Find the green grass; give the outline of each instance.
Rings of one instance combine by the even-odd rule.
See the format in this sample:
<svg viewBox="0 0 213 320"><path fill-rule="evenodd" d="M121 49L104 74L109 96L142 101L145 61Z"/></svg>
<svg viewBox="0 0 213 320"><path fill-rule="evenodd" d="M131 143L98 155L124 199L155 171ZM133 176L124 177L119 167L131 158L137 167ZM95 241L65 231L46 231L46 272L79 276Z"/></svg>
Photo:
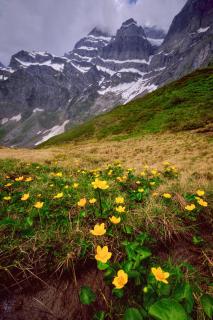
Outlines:
<svg viewBox="0 0 213 320"><path fill-rule="evenodd" d="M161 166L160 171L144 167L140 175L133 170L124 168L117 162L104 168L95 170L78 169L74 170L59 168L55 162L43 165L35 163L28 164L23 162L7 160L0 162L0 212L0 292L17 283L27 281L29 276L39 277L44 280L52 275L70 273L81 264L93 263L93 267L104 279L104 286L111 290L110 303L104 307L103 313L108 315L107 319L122 319L126 306L139 308L145 319L160 319L151 316L151 306L165 298L171 303L174 298L184 314L187 313L195 319L201 319L199 303L193 299L192 290L199 299L203 292L209 292L208 284L210 280L208 269L208 258L201 263L190 265L190 261L174 257L179 247L188 256L189 251L195 261L200 261L204 254L209 255L211 227L211 215L209 207L202 207L196 198L196 190L202 186L195 185L191 186L191 182L187 180L185 191L181 185L181 175L175 167L168 163ZM96 247L107 245L113 256L107 264L96 263L95 259ZM114 290L112 282L120 268L128 274L128 282L122 290ZM170 273L169 285L158 283L151 272L151 268L161 266L163 270ZM93 236L90 232L97 223L105 223L106 233L101 236ZM108 184L108 189L97 191L92 184L97 177ZM124 213L117 213L116 208L120 205L115 202L116 197L123 197L124 201L121 205L125 207ZM209 201L211 191L206 182L206 188L202 199ZM113 225L109 218L113 215L122 219L118 225ZM192 203L196 204L194 211L186 211L185 206ZM81 207L77 204L81 198L86 198L86 205ZM98 286L94 288L98 302L101 297ZM37 201L44 203L41 209L33 207ZM82 297L83 303L89 299L83 290ZM22 200L23 194L29 194L29 199ZM93 205L88 202L91 198L97 199ZM171 194L170 198L165 198L164 193ZM53 197L62 192L61 198ZM81 272L88 271L86 266ZM26 181L30 176L33 181ZM73 183L78 183L76 189Z"/></svg>
<svg viewBox="0 0 213 320"><path fill-rule="evenodd" d="M212 107L213 103L213 66L209 68L198 70L147 95L143 97L130 102L130 103L116 107L110 112L96 117L91 120L49 140L38 147L54 145L64 143L71 141L82 141L90 138L101 139L105 138L116 139L125 139L134 136L141 136L148 133L164 132L168 130L173 132L185 130L189 130L206 127L213 119Z"/></svg>

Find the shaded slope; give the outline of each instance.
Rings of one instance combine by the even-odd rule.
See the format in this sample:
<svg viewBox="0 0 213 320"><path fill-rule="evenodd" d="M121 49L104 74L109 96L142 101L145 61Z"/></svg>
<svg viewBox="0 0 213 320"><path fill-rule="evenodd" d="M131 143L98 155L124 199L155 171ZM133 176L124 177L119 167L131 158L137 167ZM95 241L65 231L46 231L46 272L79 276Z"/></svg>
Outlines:
<svg viewBox="0 0 213 320"><path fill-rule="evenodd" d="M212 118L213 92L213 66L205 69L198 70L182 78L139 99L135 100L124 106L119 106L110 112L93 119L45 142L42 146L58 144L74 140L82 140L90 138L95 138L99 139L108 137L113 138L127 138L133 135L142 135L146 133L161 132L169 130L174 131L189 130L204 127L211 122Z"/></svg>

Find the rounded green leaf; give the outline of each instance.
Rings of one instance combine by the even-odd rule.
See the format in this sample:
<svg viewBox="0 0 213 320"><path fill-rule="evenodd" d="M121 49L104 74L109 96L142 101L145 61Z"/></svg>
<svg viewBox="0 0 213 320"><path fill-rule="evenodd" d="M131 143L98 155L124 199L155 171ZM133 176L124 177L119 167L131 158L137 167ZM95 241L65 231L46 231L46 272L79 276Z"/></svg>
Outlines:
<svg viewBox="0 0 213 320"><path fill-rule="evenodd" d="M168 298L164 298L154 303L149 309L149 315L153 317L154 319L159 320L187 320L187 315L184 309L176 300Z"/></svg>
<svg viewBox="0 0 213 320"><path fill-rule="evenodd" d="M80 295L80 300L82 304L89 305L95 301L96 300L96 296L94 292L92 291L90 287L84 286L82 288L81 286L79 297Z"/></svg>
<svg viewBox="0 0 213 320"><path fill-rule="evenodd" d="M143 320L143 318L141 314L138 309L134 308L128 308L125 312L124 316L124 320Z"/></svg>
<svg viewBox="0 0 213 320"><path fill-rule="evenodd" d="M213 297L207 294L204 294L201 298L201 303L204 311L207 316L211 319L212 319L213 315Z"/></svg>

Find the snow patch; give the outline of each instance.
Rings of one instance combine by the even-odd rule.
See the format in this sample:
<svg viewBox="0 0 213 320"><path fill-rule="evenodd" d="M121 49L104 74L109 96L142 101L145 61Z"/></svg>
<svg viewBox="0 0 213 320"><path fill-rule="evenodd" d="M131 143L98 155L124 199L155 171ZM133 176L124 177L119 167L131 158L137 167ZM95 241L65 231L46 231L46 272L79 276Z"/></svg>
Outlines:
<svg viewBox="0 0 213 320"><path fill-rule="evenodd" d="M107 93L114 93L118 95L120 94L122 97L124 105L125 104L132 100L135 97L140 94L141 94L146 91L146 92L150 92L155 90L156 88L157 90L157 86L153 84L149 84L148 81L141 78L141 79L135 82L119 84L118 86L112 87L108 87L107 89L99 91L97 92L101 95L105 95Z"/></svg>
<svg viewBox="0 0 213 320"><path fill-rule="evenodd" d="M155 46L159 46L163 43L164 39L164 38L159 39L147 38L147 39L151 44Z"/></svg>
<svg viewBox="0 0 213 320"><path fill-rule="evenodd" d="M83 73L89 72L88 71L92 68L90 67L84 67L77 65L72 62L70 62L71 65L80 72Z"/></svg>
<svg viewBox="0 0 213 320"><path fill-rule="evenodd" d="M0 75L0 80L3 80L4 81L8 79L8 77L3 76L5 75Z"/></svg>
<svg viewBox="0 0 213 320"><path fill-rule="evenodd" d="M20 121L22 117L21 114L17 114L19 115L14 116L8 120L13 121L19 122Z"/></svg>
<svg viewBox="0 0 213 320"><path fill-rule="evenodd" d="M148 64L150 63L150 58L148 61L144 59L137 59L121 60L105 59L104 59L99 56L98 58L104 62L119 64L129 63L133 63Z"/></svg>
<svg viewBox="0 0 213 320"><path fill-rule="evenodd" d="M35 108L33 111L33 113L39 112L43 112L45 110L40 108Z"/></svg>
<svg viewBox="0 0 213 320"><path fill-rule="evenodd" d="M7 118L3 118L1 121L2 126L3 125L9 121L9 119Z"/></svg>
<svg viewBox="0 0 213 320"><path fill-rule="evenodd" d="M39 142L35 143L35 145L38 145L46 141L52 137L59 134L63 133L65 131L65 127L69 121L70 120L65 120L63 124L59 125L57 125L48 130L42 133L48 132L48 134L43 137L42 138Z"/></svg>
<svg viewBox="0 0 213 320"><path fill-rule="evenodd" d="M50 60L46 61L42 63L26 62L24 62L17 58L15 58L21 65L25 67L34 66L49 66L55 70L61 72L62 72L64 68L64 64L52 63L52 61Z"/></svg>
<svg viewBox="0 0 213 320"><path fill-rule="evenodd" d="M199 28L197 31L197 33L203 33L207 31L210 27L209 25L208 27L204 28Z"/></svg>
<svg viewBox="0 0 213 320"><path fill-rule="evenodd" d="M96 51L99 49L92 47L81 46L81 47L76 48L79 50L95 51Z"/></svg>
<svg viewBox="0 0 213 320"><path fill-rule="evenodd" d="M90 40L90 38L96 40L101 40L109 42L111 39L111 37L98 36L90 35L89 35L87 39L89 38Z"/></svg>

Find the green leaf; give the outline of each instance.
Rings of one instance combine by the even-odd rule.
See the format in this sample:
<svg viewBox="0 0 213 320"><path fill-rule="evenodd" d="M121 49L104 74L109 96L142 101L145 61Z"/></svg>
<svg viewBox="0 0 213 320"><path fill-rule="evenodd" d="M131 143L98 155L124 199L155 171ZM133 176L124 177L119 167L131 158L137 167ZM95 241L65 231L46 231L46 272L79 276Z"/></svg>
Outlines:
<svg viewBox="0 0 213 320"><path fill-rule="evenodd" d="M133 232L133 228L129 226L123 226L123 229L124 233L128 234L132 234Z"/></svg>
<svg viewBox="0 0 213 320"><path fill-rule="evenodd" d="M32 217L27 217L26 219L26 223L30 226L34 225L33 224L33 220Z"/></svg>
<svg viewBox="0 0 213 320"><path fill-rule="evenodd" d="M107 263L103 263L99 261L97 261L97 266L99 270L106 270L109 266L109 264Z"/></svg>
<svg viewBox="0 0 213 320"><path fill-rule="evenodd" d="M169 298L166 298L159 300L152 305L151 306L149 309L149 315L153 317L154 319L159 320L187 320L187 315L184 309L176 300Z"/></svg>
<svg viewBox="0 0 213 320"><path fill-rule="evenodd" d="M213 297L207 294L203 294L205 295L202 295L201 299L201 303L204 311L207 316L211 319L212 319L213 315Z"/></svg>
<svg viewBox="0 0 213 320"><path fill-rule="evenodd" d="M96 300L96 296L94 292L92 291L90 287L84 286L82 287L81 287L79 296L80 298L81 303L86 305L90 305L92 303Z"/></svg>
<svg viewBox="0 0 213 320"><path fill-rule="evenodd" d="M140 253L141 260L143 260L151 256L151 251L149 249L145 248L140 248L138 251L139 255Z"/></svg>
<svg viewBox="0 0 213 320"><path fill-rule="evenodd" d="M124 316L124 320L143 320L143 318L141 314L138 309L134 308L129 308L127 309L126 310Z"/></svg>
<svg viewBox="0 0 213 320"><path fill-rule="evenodd" d="M194 302L192 289L189 283L184 283L179 285L178 285L175 290L174 294L174 298L179 302L185 303L184 304L184 305L188 313L191 313L192 311Z"/></svg>

